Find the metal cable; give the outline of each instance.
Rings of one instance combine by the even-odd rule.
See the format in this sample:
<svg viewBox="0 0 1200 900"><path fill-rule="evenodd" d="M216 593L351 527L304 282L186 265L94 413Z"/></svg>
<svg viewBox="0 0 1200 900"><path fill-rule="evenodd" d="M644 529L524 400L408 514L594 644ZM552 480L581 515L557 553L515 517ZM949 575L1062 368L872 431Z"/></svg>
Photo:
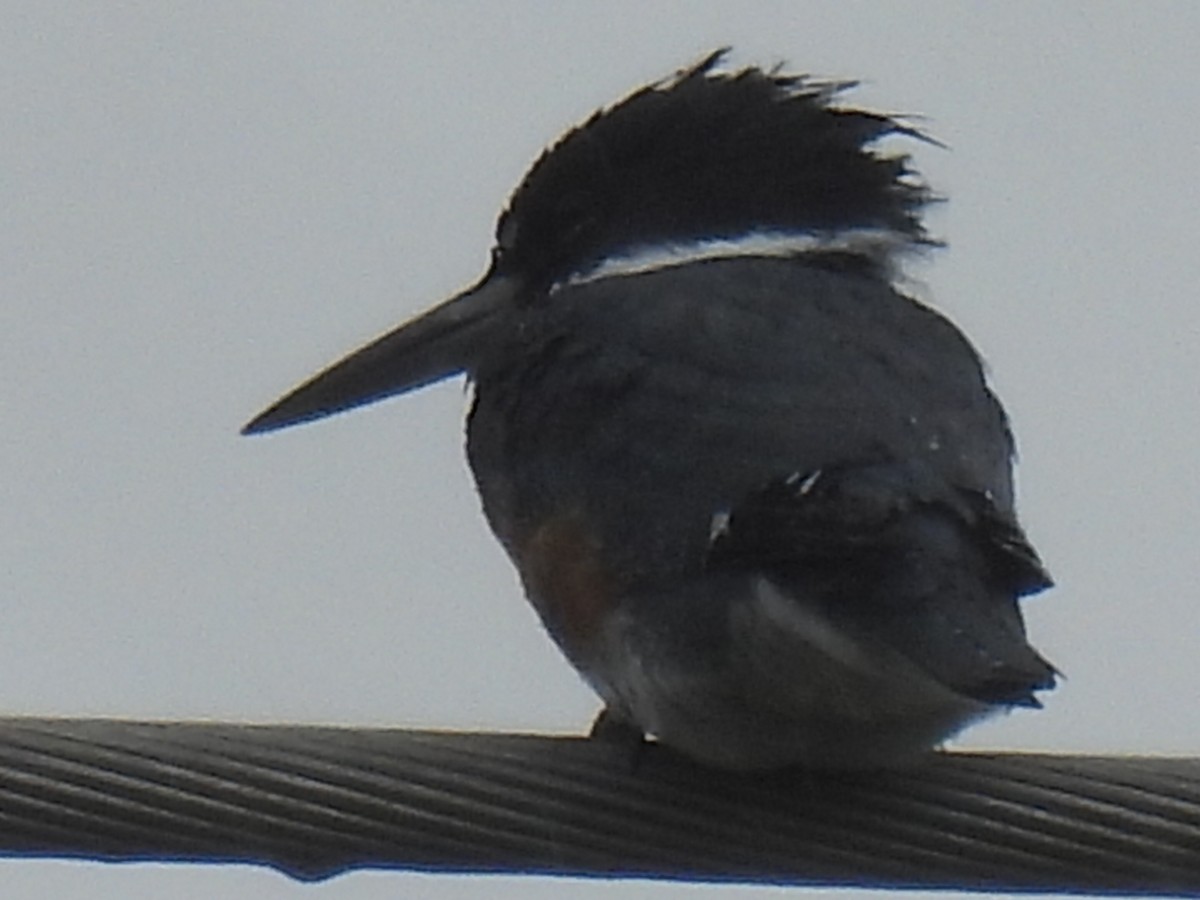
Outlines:
<svg viewBox="0 0 1200 900"><path fill-rule="evenodd" d="M574 738L281 726L0 718L0 855L122 860L232 861L271 865L298 879L318 879L359 867L863 886L1200 895L1200 759L939 753L919 767L896 772L739 775L704 770L660 748L648 747L636 757L620 745Z"/></svg>

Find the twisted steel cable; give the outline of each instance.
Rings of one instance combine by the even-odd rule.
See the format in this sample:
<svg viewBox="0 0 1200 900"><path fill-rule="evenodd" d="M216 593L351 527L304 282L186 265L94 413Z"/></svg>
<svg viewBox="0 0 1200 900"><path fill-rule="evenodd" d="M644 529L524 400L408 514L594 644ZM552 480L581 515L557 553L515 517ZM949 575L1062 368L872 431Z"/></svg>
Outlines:
<svg viewBox="0 0 1200 900"><path fill-rule="evenodd" d="M1200 895L1200 759L945 753L906 771L866 773L787 772L754 776L708 771L655 746L633 756L627 746L575 738L286 726L0 718L0 855L126 860L232 861L271 865L298 879L318 879L359 867L834 885Z"/></svg>

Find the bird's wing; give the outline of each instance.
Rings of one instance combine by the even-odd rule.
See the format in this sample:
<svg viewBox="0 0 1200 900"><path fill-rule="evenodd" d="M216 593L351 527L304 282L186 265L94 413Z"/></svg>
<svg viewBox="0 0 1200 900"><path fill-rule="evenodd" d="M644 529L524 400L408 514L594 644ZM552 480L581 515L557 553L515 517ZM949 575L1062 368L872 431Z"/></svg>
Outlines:
<svg viewBox="0 0 1200 900"><path fill-rule="evenodd" d="M1006 520L982 495L939 488L931 473L900 461L838 466L769 482L735 507L713 541L708 565L715 571L744 570L762 572L791 599L868 643L895 651L956 692L987 703L1037 706L1034 692L1054 686L1054 669L1027 644L1016 598L1049 585L1049 577L1014 521Z"/></svg>

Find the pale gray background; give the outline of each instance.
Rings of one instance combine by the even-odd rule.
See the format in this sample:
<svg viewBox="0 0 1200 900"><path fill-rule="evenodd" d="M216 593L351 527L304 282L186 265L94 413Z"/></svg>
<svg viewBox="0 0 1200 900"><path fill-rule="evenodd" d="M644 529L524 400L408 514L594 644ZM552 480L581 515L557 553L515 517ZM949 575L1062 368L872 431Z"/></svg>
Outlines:
<svg viewBox="0 0 1200 900"><path fill-rule="evenodd" d="M1041 714L1021 713L969 733L965 747L1199 753L1197 630L1197 341L1200 4L729 3L3 3L0 24L0 579L0 712L579 731L597 705L541 632L504 558L485 530L461 455L460 383L263 440L236 436L246 418L320 365L477 277L484 266L495 213L541 147L597 107L725 42L737 46L736 59L866 80L854 99L891 111L920 114L950 149L918 148L918 164L952 201L930 219L951 246L916 271L925 296L967 330L985 354L1019 431L1021 514L1061 586L1026 607L1035 641L1070 677ZM486 897L768 897L773 890L361 873L306 887L264 869L0 862L3 897L482 898Z"/></svg>

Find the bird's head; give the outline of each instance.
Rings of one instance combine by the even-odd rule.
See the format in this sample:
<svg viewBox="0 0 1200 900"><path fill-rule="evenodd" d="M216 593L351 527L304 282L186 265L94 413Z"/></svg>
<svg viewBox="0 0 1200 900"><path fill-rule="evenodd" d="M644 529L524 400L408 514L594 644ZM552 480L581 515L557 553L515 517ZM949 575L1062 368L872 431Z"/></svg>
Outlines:
<svg viewBox="0 0 1200 900"><path fill-rule="evenodd" d="M881 138L896 134L928 140L895 117L836 105L836 98L855 83L822 81L755 68L727 71L720 66L727 52L721 49L672 77L640 89L571 130L536 160L498 221L493 273L517 278L534 290L586 276L607 263L652 250L727 244L751 237L783 253L790 247L892 252L930 244L919 217L932 194L910 167L907 155L884 153L876 144Z"/></svg>

